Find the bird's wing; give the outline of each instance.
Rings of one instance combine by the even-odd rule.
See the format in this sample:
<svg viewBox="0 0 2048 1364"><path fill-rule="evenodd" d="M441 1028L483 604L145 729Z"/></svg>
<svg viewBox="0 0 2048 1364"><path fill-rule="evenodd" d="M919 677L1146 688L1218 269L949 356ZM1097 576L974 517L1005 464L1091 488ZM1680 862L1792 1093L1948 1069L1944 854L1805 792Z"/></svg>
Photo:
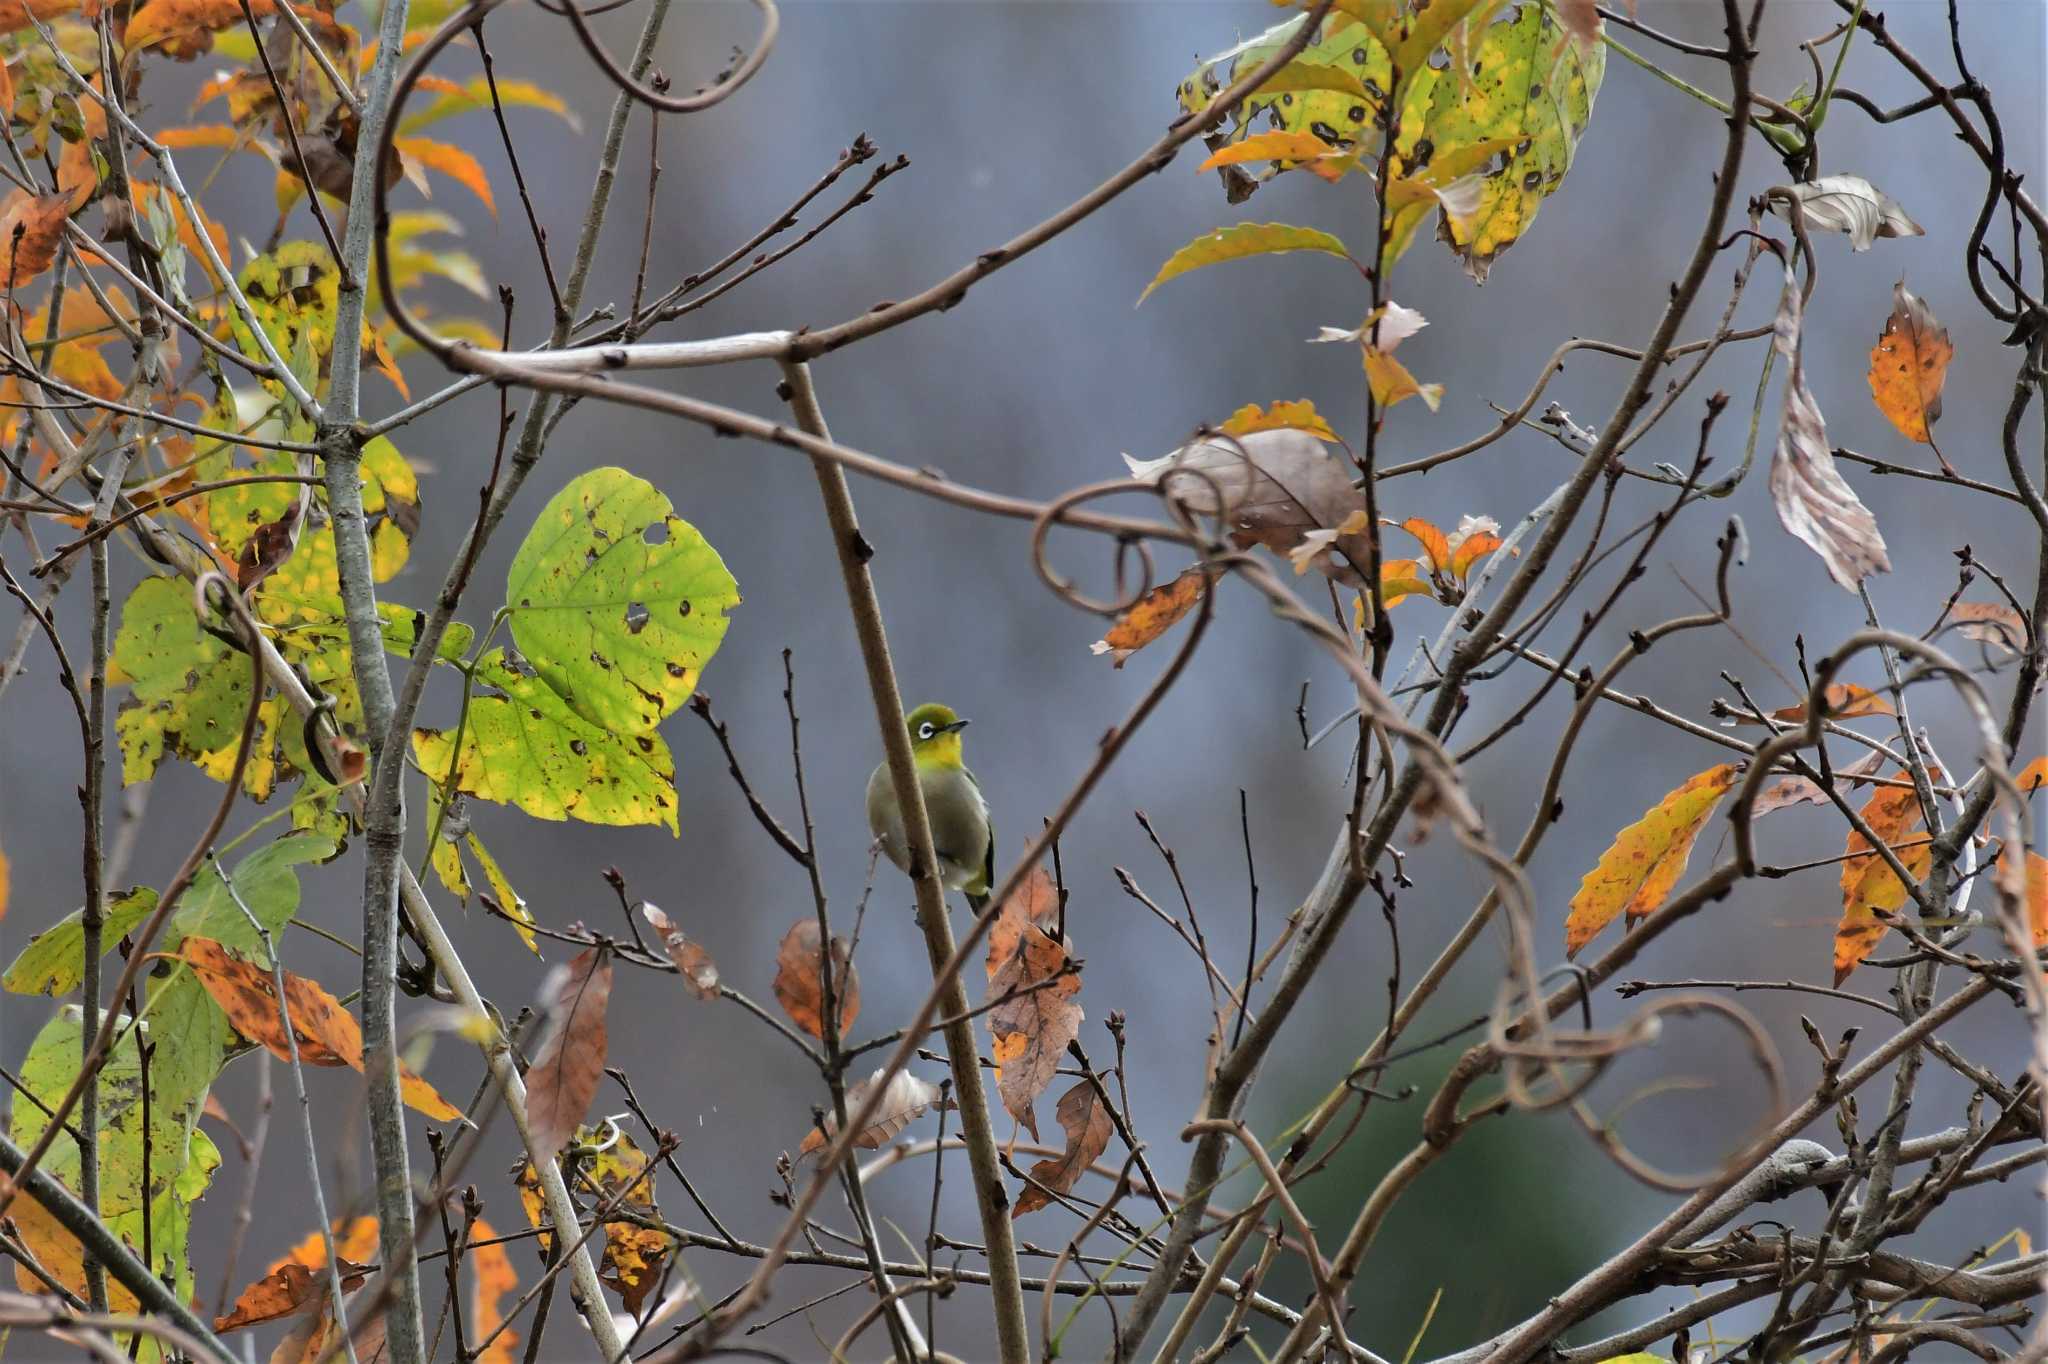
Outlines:
<svg viewBox="0 0 2048 1364"><path fill-rule="evenodd" d="M965 889L976 908L985 902L995 883L995 828L992 815L980 785L972 770L962 768L980 803L985 824L987 828L987 838L980 882L978 887L971 885Z"/></svg>

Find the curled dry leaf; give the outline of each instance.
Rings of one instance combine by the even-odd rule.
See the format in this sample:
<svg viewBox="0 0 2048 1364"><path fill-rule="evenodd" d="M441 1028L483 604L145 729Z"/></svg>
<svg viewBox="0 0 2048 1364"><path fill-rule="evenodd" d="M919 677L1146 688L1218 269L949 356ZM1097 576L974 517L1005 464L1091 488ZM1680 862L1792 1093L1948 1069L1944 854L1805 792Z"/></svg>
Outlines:
<svg viewBox="0 0 2048 1364"><path fill-rule="evenodd" d="M701 1000L711 1000L719 997L719 974L715 963L703 946L691 940L654 903L642 901L639 907L641 915L660 938L664 952L676 967L685 986L693 996Z"/></svg>
<svg viewBox="0 0 2048 1364"><path fill-rule="evenodd" d="M1114 668L1121 668L1130 656L1156 639L1189 613L1201 599L1207 588L1207 573L1197 565L1188 569L1168 583L1152 588L1118 617L1104 637L1091 646L1092 654L1110 654Z"/></svg>
<svg viewBox="0 0 2048 1364"><path fill-rule="evenodd" d="M1311 566L1317 566L1322 558L1328 555L1339 538L1361 534L1369 528L1370 520L1366 512L1362 509L1354 512L1339 526L1329 529L1320 529L1307 532L1289 553L1288 557L1297 576L1304 574ZM1341 570L1341 565L1335 565L1333 573Z"/></svg>
<svg viewBox="0 0 2048 1364"><path fill-rule="evenodd" d="M1366 345L1363 349L1363 362L1369 388L1376 404L1383 412L1410 397L1421 397L1432 413L1439 409L1445 386L1438 383L1423 384L1418 382L1402 363L1385 350Z"/></svg>
<svg viewBox="0 0 2048 1364"><path fill-rule="evenodd" d="M940 1092L937 1086L906 1071L899 1071L889 1081L870 1123L856 1134L853 1145L862 1149L876 1149L893 1138L929 1108ZM799 1157L809 1156L825 1146L837 1129L834 1117L827 1113L823 1128L813 1127L800 1144ZM885 1073L886 1068L879 1068L867 1079L847 1090L846 1103L849 1112L864 1101L867 1094Z"/></svg>
<svg viewBox="0 0 2048 1364"><path fill-rule="evenodd" d="M1565 937L1567 954L1572 956L1622 912L1631 926L1661 906L1687 865L1695 841L1724 794L1735 784L1741 770L1734 764L1723 764L1696 774L1666 796L1634 824L1623 829L1585 878L1570 904Z"/></svg>
<svg viewBox="0 0 2048 1364"><path fill-rule="evenodd" d="M1348 331L1326 326L1321 328L1318 335L1309 339L1311 343L1343 342L1372 345L1384 353L1391 354L1400 343L1428 325L1426 317L1418 311L1390 300L1376 308L1359 327Z"/></svg>
<svg viewBox="0 0 2048 1364"><path fill-rule="evenodd" d="M273 974L211 939L193 936L182 940L178 959L189 967L238 1033L289 1062L295 1040L300 1063L326 1067L346 1066L364 1073L361 1032L355 1018L317 982L287 971L282 972L292 1037L285 1036ZM403 1102L436 1121L451 1121L462 1117L429 1083L400 1063L400 1085Z"/></svg>
<svg viewBox="0 0 2048 1364"><path fill-rule="evenodd" d="M1960 633L1966 638L1989 645L2004 653L2018 652L2025 649L2028 635L2025 619L2019 613L2005 603L1958 602L1949 610L1948 619L1957 624Z"/></svg>
<svg viewBox="0 0 2048 1364"><path fill-rule="evenodd" d="M1047 1189L1060 1193L1070 1192L1079 1178L1103 1153L1114 1131L1114 1123L1093 1082L1083 1078L1059 1099L1055 1112L1066 1134L1066 1147L1061 1157L1038 1161L1031 1170L1032 1181L1020 1193L1012 1208L1012 1220L1051 1203Z"/></svg>
<svg viewBox="0 0 2048 1364"><path fill-rule="evenodd" d="M553 1159L585 1115L602 1079L607 1043L606 1013L613 973L609 949L602 945L587 949L549 973L541 991L548 1019L548 1031L526 1074L530 1138L535 1159Z"/></svg>
<svg viewBox="0 0 2048 1364"><path fill-rule="evenodd" d="M1870 355L1868 378L1875 403L1884 416L1909 440L1932 445L1931 425L1942 415L1941 392L1955 351L1946 328L1941 326L1929 307L1900 281L1893 290L1893 308Z"/></svg>
<svg viewBox="0 0 2048 1364"><path fill-rule="evenodd" d="M662 1276L663 1266L675 1247L666 1232L642 1222L660 1222L649 1156L625 1132L608 1123L601 1131L582 1126L573 1134L574 1144L587 1150L579 1155L579 1185L595 1191L595 1201L619 1214L603 1222L604 1248L599 1265L599 1280L619 1294L628 1311L636 1314ZM538 1240L544 1254L551 1253L553 1237L545 1201L531 1162L522 1162L514 1184L530 1225L540 1232Z"/></svg>
<svg viewBox="0 0 2048 1364"><path fill-rule="evenodd" d="M986 1013L992 1039L991 1054L997 1065L997 1088L1005 1107L1036 1139L1038 1133L1032 1104L1054 1078L1068 1044L1076 1038L1085 1013L1074 998L1080 988L1079 965L1069 954L1069 944L1053 936L1058 924L1058 896L1050 877L1037 867L1019 890L1005 901L990 936L987 997L992 1005Z"/></svg>
<svg viewBox="0 0 2048 1364"><path fill-rule="evenodd" d="M1877 237L1924 236L1924 231L1896 202L1861 177L1853 175L1834 175L1773 191L1769 202L1773 211L1786 214L1781 193L1797 201L1808 228L1843 232L1850 236L1853 251L1867 251Z"/></svg>
<svg viewBox="0 0 2048 1364"><path fill-rule="evenodd" d="M214 1317L214 1331L225 1333L277 1320L295 1313L325 1297L329 1284L324 1255L316 1266L288 1258L242 1290L227 1314ZM339 1263L344 1291L352 1291L363 1284L371 1267L343 1257Z"/></svg>
<svg viewBox="0 0 2048 1364"><path fill-rule="evenodd" d="M1893 706L1880 694L1856 684L1833 683L1823 690L1823 715L1825 719L1840 720L1895 714ZM1769 712L1772 719L1791 725L1803 725L1807 719L1807 705L1803 702ZM1732 715L1726 725L1759 725L1761 721L1745 710Z"/></svg>
<svg viewBox="0 0 2048 1364"><path fill-rule="evenodd" d="M777 1000L799 1028L822 1040L824 1032L823 956L819 949L820 933L814 916L797 919L780 942L773 988ZM838 1005L838 1032L843 1037L858 1015L861 1001L858 971L851 962L847 942L835 934L831 947L832 989Z"/></svg>
<svg viewBox="0 0 2048 1364"><path fill-rule="evenodd" d="M1243 548L1261 544L1277 555L1288 555L1310 531L1339 528L1365 507L1363 495L1352 484L1350 471L1315 438L1302 430L1272 430L1202 439L1149 462L1125 457L1133 479L1165 488L1202 516L1219 514L1218 499L1233 542ZM1358 565L1370 562L1368 537L1359 533L1337 535L1334 546L1348 563L1324 555L1318 563L1326 574L1356 586L1363 585Z"/></svg>
<svg viewBox="0 0 2048 1364"><path fill-rule="evenodd" d="M1848 836L1840 882L1844 907L1834 941L1834 982L1838 987L1869 954L1889 928L1877 914L1897 912L1907 901L1908 889L1860 833L1852 829ZM1920 826L1923 814L1916 794L1909 784L1881 788L1859 811L1863 819L1883 843L1895 846ZM1931 846L1923 841L1915 847L1896 849L1901 862L1916 879L1924 876L1931 862ZM1904 781L1911 775L1901 769L1894 775Z"/></svg>
<svg viewBox="0 0 2048 1364"><path fill-rule="evenodd" d="M1873 517L1839 473L1828 442L1824 421L1806 381L1801 354L1802 303L1799 285L1788 264L1785 286L1774 325L1774 347L1790 361L1781 426L1768 481L1781 525L1821 556L1832 579L1851 592L1871 573L1890 570L1886 546Z"/></svg>
<svg viewBox="0 0 2048 1364"><path fill-rule="evenodd" d="M1828 804L1828 797L1818 784L1807 778L1795 775L1782 778L1764 789L1752 804L1750 814L1753 819L1800 804ZM1833 774L1836 780L1860 784L1875 778L1887 757L1882 751L1871 750L1865 757L1846 767L1836 767Z"/></svg>

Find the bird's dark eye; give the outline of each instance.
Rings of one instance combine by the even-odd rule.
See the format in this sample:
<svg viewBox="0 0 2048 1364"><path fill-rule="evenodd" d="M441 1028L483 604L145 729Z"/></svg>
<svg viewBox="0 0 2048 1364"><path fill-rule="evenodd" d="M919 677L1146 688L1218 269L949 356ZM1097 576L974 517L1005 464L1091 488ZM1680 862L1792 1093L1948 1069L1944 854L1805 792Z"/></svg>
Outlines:
<svg viewBox="0 0 2048 1364"><path fill-rule="evenodd" d="M932 723L926 722L920 725L919 732L919 738L928 740L933 737L935 732Z"/></svg>

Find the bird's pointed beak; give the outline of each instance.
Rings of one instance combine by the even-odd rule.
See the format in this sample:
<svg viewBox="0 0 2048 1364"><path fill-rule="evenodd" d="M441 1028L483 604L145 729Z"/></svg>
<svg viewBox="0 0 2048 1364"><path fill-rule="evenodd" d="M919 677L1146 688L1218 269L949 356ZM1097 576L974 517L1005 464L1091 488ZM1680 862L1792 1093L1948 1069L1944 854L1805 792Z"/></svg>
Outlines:
<svg viewBox="0 0 2048 1364"><path fill-rule="evenodd" d="M968 719L963 718L943 727L941 732L950 733L956 733L964 730L972 722Z"/></svg>

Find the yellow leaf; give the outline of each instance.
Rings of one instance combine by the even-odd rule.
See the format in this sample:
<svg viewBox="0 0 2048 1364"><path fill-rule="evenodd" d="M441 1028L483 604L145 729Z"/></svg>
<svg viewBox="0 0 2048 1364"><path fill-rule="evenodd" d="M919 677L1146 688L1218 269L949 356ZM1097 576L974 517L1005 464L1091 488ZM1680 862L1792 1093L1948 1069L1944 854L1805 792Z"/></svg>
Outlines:
<svg viewBox="0 0 2048 1364"><path fill-rule="evenodd" d="M1274 429L1296 429L1305 431L1326 442L1336 442L1339 438L1310 400L1275 401L1267 411L1255 403L1244 405L1218 428L1226 434L1242 436L1253 432Z"/></svg>
<svg viewBox="0 0 2048 1364"><path fill-rule="evenodd" d="M478 197L495 216L495 205L486 174L480 163L468 152L458 147L430 139L413 137L395 139L395 145L405 158L458 181Z"/></svg>
<svg viewBox="0 0 2048 1364"><path fill-rule="evenodd" d="M1452 554L1447 536L1432 523L1423 518L1415 517L1399 523L1400 528L1406 530L1421 543L1433 571L1441 572L1450 566Z"/></svg>
<svg viewBox="0 0 2048 1364"><path fill-rule="evenodd" d="M1412 396L1420 396L1433 413L1438 409L1445 388L1440 384L1419 384L1405 366L1389 353L1369 346L1364 348L1364 368L1374 400L1380 409L1385 410Z"/></svg>
<svg viewBox="0 0 2048 1364"><path fill-rule="evenodd" d="M1310 132L1277 130L1250 135L1214 151L1196 170L1205 172L1217 167L1255 161L1269 161L1308 163L1308 168L1327 179L1341 178L1345 167L1328 164L1325 160L1338 154L1342 151Z"/></svg>
<svg viewBox="0 0 2048 1364"><path fill-rule="evenodd" d="M1738 767L1725 763L1697 774L1669 793L1639 820L1621 831L1573 896L1566 926L1566 951L1572 956L1623 911L1631 924L1659 909L1687 865L1694 842L1723 795L1736 783Z"/></svg>
<svg viewBox="0 0 2048 1364"><path fill-rule="evenodd" d="M1159 285L1182 274L1214 264L1260 255L1300 251L1314 251L1350 259L1342 241L1327 232L1279 223L1245 223L1208 232L1176 251L1163 265L1141 295L1139 304Z"/></svg>
<svg viewBox="0 0 2048 1364"><path fill-rule="evenodd" d="M1892 311L1870 356L1868 379L1876 406L1903 435L1916 442L1932 444L1931 424L1942 415L1941 391L1955 350L1947 332L1924 302L1906 289L1902 281L1894 287Z"/></svg>

